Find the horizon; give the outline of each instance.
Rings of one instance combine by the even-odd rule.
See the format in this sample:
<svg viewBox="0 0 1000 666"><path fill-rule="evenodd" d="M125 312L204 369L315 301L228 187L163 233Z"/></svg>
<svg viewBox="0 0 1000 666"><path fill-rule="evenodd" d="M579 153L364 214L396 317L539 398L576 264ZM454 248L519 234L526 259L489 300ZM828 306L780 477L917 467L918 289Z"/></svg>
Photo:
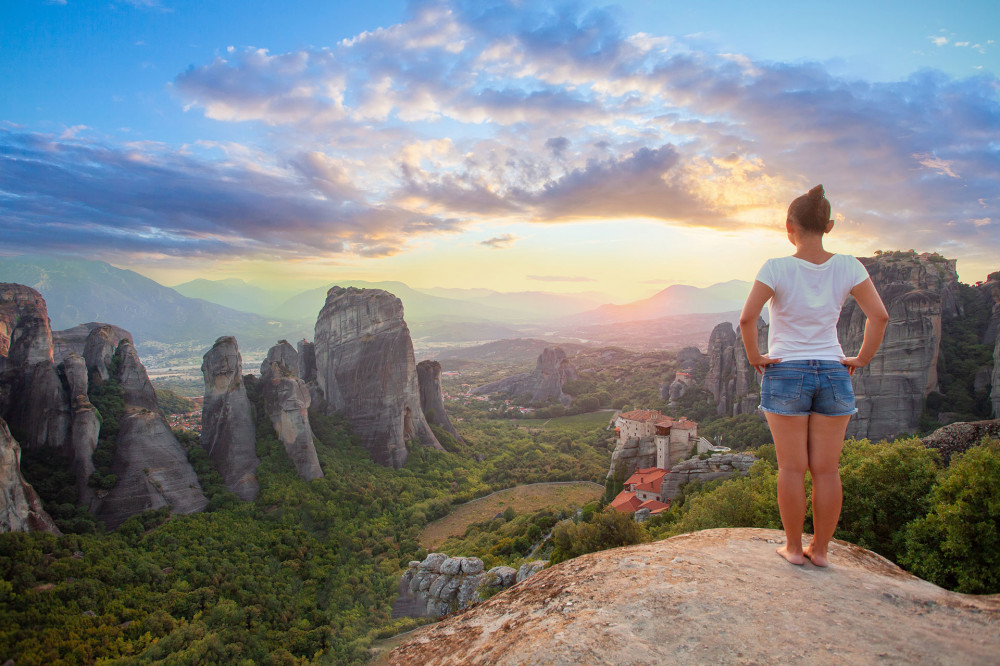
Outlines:
<svg viewBox="0 0 1000 666"><path fill-rule="evenodd" d="M3 89L17 91L0 101L0 231L6 240L2 253L96 258L167 285L232 278L281 292L313 288L341 280L399 281L415 289L481 288L501 292L602 293L614 304L641 300L676 284L703 288L733 279L751 282L765 258L790 254L782 221L789 201L819 182L827 188L836 223L826 249L868 257L878 249L935 252L955 260L963 283L986 280L1000 249L1000 106L999 5L981 0L955 7L850 1L829 16L784 2L687 6L626 0L613 5L426 0L370 3L360 8L313 1L280 10L263 2L220 2L208 7L186 0L113 0L108 6L55 0L0 8Z"/></svg>

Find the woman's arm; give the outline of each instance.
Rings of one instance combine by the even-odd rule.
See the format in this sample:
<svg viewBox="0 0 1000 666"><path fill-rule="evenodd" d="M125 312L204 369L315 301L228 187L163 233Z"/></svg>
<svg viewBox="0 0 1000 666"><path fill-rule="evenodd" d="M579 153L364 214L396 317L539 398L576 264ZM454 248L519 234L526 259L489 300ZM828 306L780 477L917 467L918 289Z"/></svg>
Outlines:
<svg viewBox="0 0 1000 666"><path fill-rule="evenodd" d="M885 307L870 277L854 287L851 292L867 318L864 333L863 342L857 356L845 358L842 362L848 369L849 373L853 375L856 368L864 367L870 362L876 353L882 341L889 317Z"/></svg>
<svg viewBox="0 0 1000 666"><path fill-rule="evenodd" d="M778 359L772 359L765 355L761 355L758 348L758 342L757 321L764 305L773 295L774 291L765 284L759 281L755 281L742 310L739 323L741 335L749 363L756 369L758 373L763 373L764 366L781 361Z"/></svg>

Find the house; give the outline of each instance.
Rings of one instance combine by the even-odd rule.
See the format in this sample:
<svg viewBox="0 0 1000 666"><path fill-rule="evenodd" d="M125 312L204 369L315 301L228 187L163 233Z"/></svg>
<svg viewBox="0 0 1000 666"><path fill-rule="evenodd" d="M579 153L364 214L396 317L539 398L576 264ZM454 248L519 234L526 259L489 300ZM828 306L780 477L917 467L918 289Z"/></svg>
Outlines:
<svg viewBox="0 0 1000 666"><path fill-rule="evenodd" d="M618 435L618 446L623 447L628 440L634 438L640 441L651 439L655 444L656 455L655 464L657 468L667 469L688 456L693 446L699 442L697 431L698 424L684 417L677 419L667 416L656 410L635 410L618 415L615 420L615 428Z"/></svg>
<svg viewBox="0 0 1000 666"><path fill-rule="evenodd" d="M669 509L669 499L664 500L664 496L661 489L665 478L670 472L664 469L654 467L637 470L625 481L623 490L611 501L611 507L617 511L632 513L640 509L649 509L651 515L655 515Z"/></svg>

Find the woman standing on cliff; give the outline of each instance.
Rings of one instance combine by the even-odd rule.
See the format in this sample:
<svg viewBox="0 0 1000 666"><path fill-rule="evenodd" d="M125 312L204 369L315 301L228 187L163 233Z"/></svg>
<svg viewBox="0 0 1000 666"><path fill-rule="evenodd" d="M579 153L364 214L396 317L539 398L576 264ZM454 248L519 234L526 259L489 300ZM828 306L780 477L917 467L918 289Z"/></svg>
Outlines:
<svg viewBox="0 0 1000 666"><path fill-rule="evenodd" d="M857 412L850 375L870 362L882 341L889 316L864 266L854 256L829 253L823 246L823 236L834 227L830 206L821 184L790 203L786 223L787 237L797 250L792 256L770 259L761 267L740 316L740 328L749 363L762 375L761 404L775 443L778 462L778 503L787 543L776 552L793 564L803 564L806 556L817 566L827 566L827 550L840 516L842 497L839 460L849 419ZM837 338L837 321L848 294L853 295L867 317L863 342L857 356L846 357ZM804 477L807 468L812 475L814 536L809 546L803 550L802 534L806 508ZM763 306L770 300L770 320L767 355L759 354L756 323Z"/></svg>

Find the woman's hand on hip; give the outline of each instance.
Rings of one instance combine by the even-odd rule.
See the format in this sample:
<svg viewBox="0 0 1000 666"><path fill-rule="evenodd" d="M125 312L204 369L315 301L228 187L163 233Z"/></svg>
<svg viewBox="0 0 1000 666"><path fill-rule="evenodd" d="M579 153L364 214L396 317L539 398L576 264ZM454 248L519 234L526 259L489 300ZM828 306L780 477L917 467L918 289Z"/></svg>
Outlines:
<svg viewBox="0 0 1000 666"><path fill-rule="evenodd" d="M863 361L860 357L854 356L856 357L848 357L841 360L842 364L848 368L849 375L853 376L856 369L865 367L869 361Z"/></svg>
<svg viewBox="0 0 1000 666"><path fill-rule="evenodd" d="M767 366L775 363L779 363L782 359L772 359L766 355L762 355L758 354L755 358L748 359L749 363L759 374L763 374L764 370Z"/></svg>

